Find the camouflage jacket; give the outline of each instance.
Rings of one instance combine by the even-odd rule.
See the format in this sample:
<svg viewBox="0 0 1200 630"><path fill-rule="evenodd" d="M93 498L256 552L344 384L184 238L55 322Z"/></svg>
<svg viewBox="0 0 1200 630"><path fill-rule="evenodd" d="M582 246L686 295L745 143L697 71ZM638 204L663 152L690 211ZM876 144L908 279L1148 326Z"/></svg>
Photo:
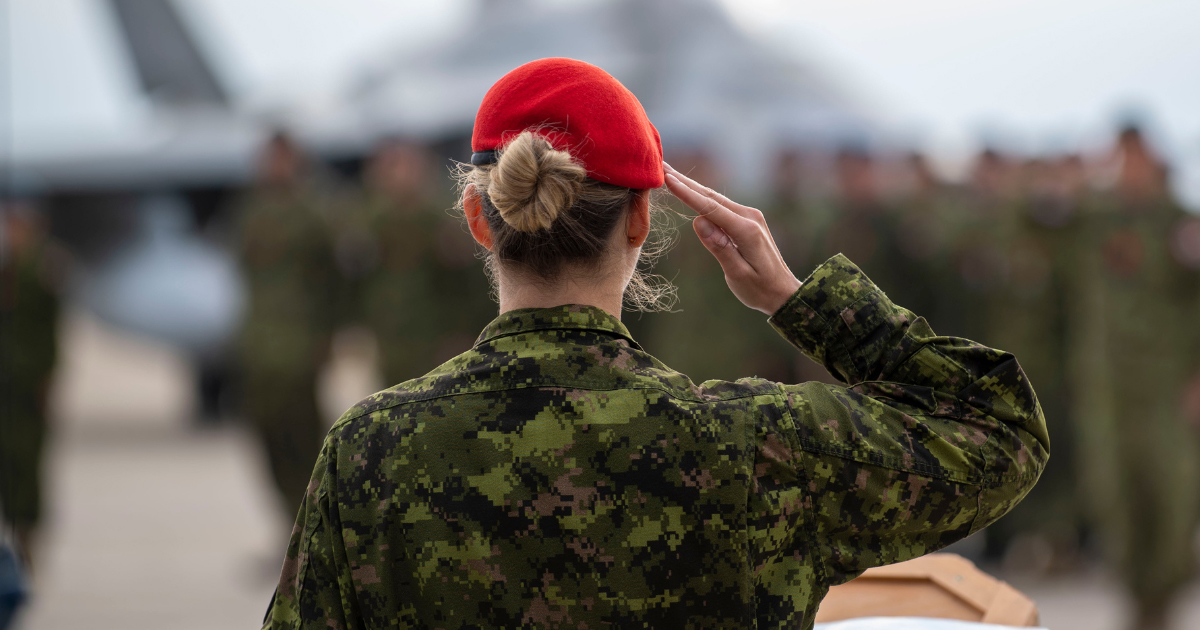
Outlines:
<svg viewBox="0 0 1200 630"><path fill-rule="evenodd" d="M1030 490L1048 458L1048 437L1037 400L1013 356L957 338L937 337L925 322L892 302L848 260L839 255L817 269L770 321L782 334L848 384L785 385L753 378L696 385L640 349L617 319L593 307L572 306L507 312L486 327L475 347L421 378L374 395L344 414L328 434L292 536L278 589L265 621L266 628L809 628L826 590L868 568L929 553L980 529L1004 514Z"/></svg>

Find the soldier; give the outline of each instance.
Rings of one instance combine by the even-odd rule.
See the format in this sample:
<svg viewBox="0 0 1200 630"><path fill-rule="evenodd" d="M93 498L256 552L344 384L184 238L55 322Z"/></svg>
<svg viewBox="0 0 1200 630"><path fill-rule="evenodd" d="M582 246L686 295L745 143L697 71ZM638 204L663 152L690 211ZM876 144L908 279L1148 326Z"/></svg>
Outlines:
<svg viewBox="0 0 1200 630"><path fill-rule="evenodd" d="M903 298L913 311L922 313L937 329L960 329L959 323L950 320L956 301L962 298L957 292L951 257L951 242L955 208L952 191L936 175L924 155L914 152L907 157L906 164L912 183L907 195L899 201L894 211L896 247L899 255L899 266L905 278Z"/></svg>
<svg viewBox="0 0 1200 630"><path fill-rule="evenodd" d="M423 146L399 140L383 142L368 164L364 180L364 192L340 233L338 252L344 267L359 270L351 274L355 293L347 300L357 305L354 320L364 322L375 334L379 344L381 368L385 381L393 385L419 376L434 366L472 346L475 330L494 317L495 305L488 297L487 282L472 244L465 240L461 220L451 216L436 187L430 185L432 158Z"/></svg>
<svg viewBox="0 0 1200 630"><path fill-rule="evenodd" d="M335 267L323 193L313 182L314 173L297 145L287 135L277 134L267 144L261 156L257 181L242 205L239 218L238 251L248 291L248 305L240 341L240 360L243 372L244 413L263 441L272 473L287 510L293 510L302 497L326 426L319 413L316 388L318 370L327 358L335 313L333 285Z"/></svg>
<svg viewBox="0 0 1200 630"><path fill-rule="evenodd" d="M13 529L20 558L28 570L32 568L38 527L42 514L42 460L47 430L46 406L48 390L58 354L59 289L64 269L62 253L48 239L42 217L25 202L18 201L5 205L0 216L3 220L0 236L0 398L0 512L4 527Z"/></svg>
<svg viewBox="0 0 1200 630"><path fill-rule="evenodd" d="M1192 544L1200 514L1200 438L1184 416L1183 402L1186 385L1200 366L1200 329L1196 324L1200 281L1197 239L1200 226L1172 201L1166 187L1166 172L1135 126L1122 130L1115 152L1120 168L1114 193L1085 218L1079 256L1080 289L1073 319L1071 362L1082 476L1093 522L1099 532L1105 554L1132 594L1136 605L1133 629L1156 630L1166 627L1171 602L1194 571Z"/></svg>
<svg viewBox="0 0 1200 630"><path fill-rule="evenodd" d="M475 347L426 375L367 398L336 422L322 449L265 623L266 628L500 627L809 628L826 589L875 566L929 553L988 525L1029 492L1048 456L1045 427L1033 393L1013 356L960 339L938 337L921 318L895 304L843 255L828 260L801 283L782 261L760 212L734 203L662 164L659 137L635 97L602 69L569 59L545 59L516 68L487 93L475 121L472 169L464 174L463 206L473 237L489 251L499 287L501 315L485 328ZM652 225L648 192L664 184L699 215L692 226L720 265L734 295L846 384L785 385L761 379L695 383L643 351L620 321L622 304ZM717 348L727 338L694 338L693 343Z"/></svg>
<svg viewBox="0 0 1200 630"><path fill-rule="evenodd" d="M804 155L797 149L785 149L777 155L771 185L771 195L764 212L772 226L772 234L783 258L790 268L805 269L812 268L833 254L821 242L821 237L834 217L831 205L804 195L806 160ZM820 381L830 383L838 382L824 368L801 353L794 353L790 344L777 350L792 363L792 373L767 377L773 380L788 381ZM783 340L777 334L773 341ZM722 290L727 291L722 278Z"/></svg>
<svg viewBox="0 0 1200 630"><path fill-rule="evenodd" d="M988 556L997 557L1005 553L1010 543L1019 536L1035 541L1042 557L1023 559L1047 569L1065 568L1077 554L1080 523L1075 462L1070 442L1074 431L1068 391L1066 334L1071 321L1067 308L1076 295L1074 260L1086 196L1084 164L1078 155L1069 155L1057 160L1030 159L1024 166L1027 193L995 219L992 243L998 253L1001 271L983 299L986 305L983 340L1021 357L1021 363L1039 395L1051 435L1057 440L1054 461L1048 465L1038 486L1019 507L987 530Z"/></svg>
<svg viewBox="0 0 1200 630"><path fill-rule="evenodd" d="M941 314L950 333L976 339L985 339L988 327L988 297L997 291L1007 271L1006 259L996 232L1005 225L1005 219L1017 214L1022 192L1020 172L1012 160L989 147L980 153L973 168L968 189L960 199L954 202L956 207L951 230L951 259L956 273L957 299L950 301L948 310Z"/></svg>
<svg viewBox="0 0 1200 630"><path fill-rule="evenodd" d="M811 265L840 253L847 256L888 289L890 295L912 295L910 276L903 267L905 260L900 252L895 212L881 199L876 162L864 147L847 146L838 153L835 160L835 178L838 184L837 197L828 220L814 227Z"/></svg>

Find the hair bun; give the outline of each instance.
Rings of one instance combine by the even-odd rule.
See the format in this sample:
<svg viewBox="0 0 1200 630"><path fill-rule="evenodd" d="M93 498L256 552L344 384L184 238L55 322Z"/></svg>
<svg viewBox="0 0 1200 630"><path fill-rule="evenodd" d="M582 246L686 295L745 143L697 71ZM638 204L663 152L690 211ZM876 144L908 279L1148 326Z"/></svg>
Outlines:
<svg viewBox="0 0 1200 630"><path fill-rule="evenodd" d="M516 230L523 232L534 232L541 229L549 229L560 214L568 209L575 203L587 174L586 170L572 158L568 152L557 150L543 137L531 131L523 131L501 150L496 166L491 170L488 192L490 200L505 222Z"/></svg>

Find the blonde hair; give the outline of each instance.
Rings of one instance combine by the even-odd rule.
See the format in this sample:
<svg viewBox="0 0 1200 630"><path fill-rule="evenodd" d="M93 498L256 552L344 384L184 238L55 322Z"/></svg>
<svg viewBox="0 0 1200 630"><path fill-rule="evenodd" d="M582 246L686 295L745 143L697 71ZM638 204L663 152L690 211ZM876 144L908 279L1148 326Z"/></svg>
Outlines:
<svg viewBox="0 0 1200 630"><path fill-rule="evenodd" d="M495 290L496 264L514 265L547 283L556 280L566 264L589 264L598 267L605 262L609 238L641 191L600 182L588 177L586 169L567 151L555 149L541 134L526 129L499 150L496 164L477 166L460 164L455 176L461 189L472 183L478 192L493 236L493 250L482 252ZM664 279L651 273L654 262L670 247L673 234L655 204L651 204L653 232L642 249L637 268L626 288L625 305L633 310L648 311L668 310L675 304L675 287Z"/></svg>

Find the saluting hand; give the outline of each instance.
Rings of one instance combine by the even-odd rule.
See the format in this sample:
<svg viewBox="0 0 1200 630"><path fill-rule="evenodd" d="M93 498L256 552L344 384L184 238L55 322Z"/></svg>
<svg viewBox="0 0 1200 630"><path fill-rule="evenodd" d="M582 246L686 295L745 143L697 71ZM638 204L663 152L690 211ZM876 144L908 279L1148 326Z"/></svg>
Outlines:
<svg viewBox="0 0 1200 630"><path fill-rule="evenodd" d="M761 211L735 203L719 193L701 185L664 163L667 187L677 198L697 213L692 225L700 240L719 262L723 270L727 284L735 296L745 305L770 315L776 312L800 286L800 282L786 265L775 243Z"/></svg>

